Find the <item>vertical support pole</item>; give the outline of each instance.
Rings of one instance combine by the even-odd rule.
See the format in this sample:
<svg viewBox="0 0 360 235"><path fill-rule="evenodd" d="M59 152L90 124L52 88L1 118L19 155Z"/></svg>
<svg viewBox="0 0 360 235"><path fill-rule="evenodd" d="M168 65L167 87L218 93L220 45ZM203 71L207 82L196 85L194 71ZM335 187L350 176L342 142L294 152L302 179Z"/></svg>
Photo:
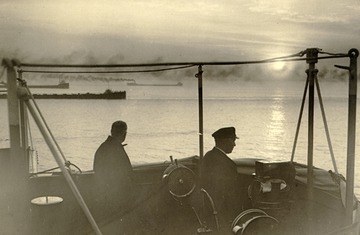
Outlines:
<svg viewBox="0 0 360 235"><path fill-rule="evenodd" d="M318 58L318 49L314 48L311 48L306 50L307 60L308 65L309 63L309 68L306 72L308 73L309 83L309 96L308 119L308 141L307 164L307 178L308 194L308 198L312 200L313 194L313 157L314 134L314 85L315 77L318 71L315 69L315 65L318 61L317 56Z"/></svg>
<svg viewBox="0 0 360 235"><path fill-rule="evenodd" d="M307 161L307 177L308 193L309 198L312 198L313 180L313 157L314 135L314 78L312 74L313 72L313 64L309 64L309 70L307 71L309 74L309 93L308 114L308 140Z"/></svg>
<svg viewBox="0 0 360 235"><path fill-rule="evenodd" d="M26 108L23 101L21 99L19 103L20 116L20 120L21 126L20 124L21 134L21 144L22 150L24 154L25 159L23 160L26 160L25 165L26 169L29 169L29 160L27 148L28 144L27 136L27 132L26 115Z"/></svg>
<svg viewBox="0 0 360 235"><path fill-rule="evenodd" d="M3 60L3 65L7 66L6 67L7 75L7 94L8 100L7 98L8 108L9 129L10 139L10 148L13 150L20 148L21 144L20 137L20 132L19 109L19 104L17 94L17 86L16 73L13 65L11 61L6 59L7 60ZM19 157L13 154L12 154L11 158L16 158Z"/></svg>
<svg viewBox="0 0 360 235"><path fill-rule="evenodd" d="M20 114L20 109L19 100L17 94L17 79L15 67L12 61L5 59L2 64L6 67L7 75L7 94L8 112L10 143L9 160L9 164L5 175L6 185L2 190L7 206L8 212L14 216L9 216L10 219L6 225L8 227L3 231L13 231L13 233L25 233L28 231L29 221L29 213L30 209L28 200L28 170L26 162L25 153L22 144ZM17 222L22 220L22 223Z"/></svg>
<svg viewBox="0 0 360 235"><path fill-rule="evenodd" d="M24 151L21 150L22 146L22 140L21 136L22 130L21 131L20 109L19 100L17 94L17 81L15 68L13 64L10 60L4 60L3 63L6 67L7 71L7 79L8 111L9 123L10 145L10 162L12 171L16 172L16 177L13 179L20 177L19 181L24 182L28 172L28 169L26 169L26 161Z"/></svg>
<svg viewBox="0 0 360 235"><path fill-rule="evenodd" d="M291 162L293 162L295 155L295 153L297 142L300 129L301 121L303 113L305 101L306 100L307 92L309 81L309 75L307 72L307 77L305 86L302 101L299 116L297 125L296 132L293 145L292 153L291 158Z"/></svg>
<svg viewBox="0 0 360 235"><path fill-rule="evenodd" d="M351 49L349 52L350 59L349 78L349 86L348 109L348 134L347 157L347 161L346 184L346 202L345 204L347 220L347 224L351 225L353 221L353 217L354 189L354 179L355 155L355 151L356 123L356 113L357 91L357 58L359 55L359 51L355 49Z"/></svg>
<svg viewBox="0 0 360 235"><path fill-rule="evenodd" d="M203 92L202 75L203 71L202 69L202 65L199 65L198 68L198 72L195 76L197 79L198 77L198 97L199 115L199 154L200 160L202 159L204 155L203 138Z"/></svg>
<svg viewBox="0 0 360 235"><path fill-rule="evenodd" d="M25 166L28 173L29 169L29 152L27 146L28 148L28 135L27 128L28 130L27 122L26 107L23 100L19 99L19 103L20 119L21 141L21 145L24 156ZM22 78L22 73L20 72L19 71L18 75L21 80Z"/></svg>

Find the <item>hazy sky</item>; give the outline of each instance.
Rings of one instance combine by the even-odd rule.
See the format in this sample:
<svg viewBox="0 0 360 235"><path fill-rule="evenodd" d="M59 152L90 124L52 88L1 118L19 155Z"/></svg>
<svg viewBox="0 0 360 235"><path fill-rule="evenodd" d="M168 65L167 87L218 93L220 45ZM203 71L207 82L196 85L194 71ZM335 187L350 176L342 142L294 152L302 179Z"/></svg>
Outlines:
<svg viewBox="0 0 360 235"><path fill-rule="evenodd" d="M122 1L114 0L103 1L83 0L56 1L34 0L2 0L0 4L0 57L17 57L23 60L34 60L56 58L70 62L80 62L98 59L107 62L132 61L145 62L157 60L185 61L204 60L236 60L263 59L295 53L310 47L317 47L330 52L346 52L352 47L360 48L360 0L221 0L204 0L200 1L180 0L175 1L155 0Z"/></svg>

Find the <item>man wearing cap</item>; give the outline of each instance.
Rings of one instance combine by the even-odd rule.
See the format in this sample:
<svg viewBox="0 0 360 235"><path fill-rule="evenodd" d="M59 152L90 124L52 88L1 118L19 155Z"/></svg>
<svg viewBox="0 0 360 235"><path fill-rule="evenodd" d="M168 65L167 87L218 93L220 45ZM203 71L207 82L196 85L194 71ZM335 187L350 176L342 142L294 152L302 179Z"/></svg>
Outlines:
<svg viewBox="0 0 360 235"><path fill-rule="evenodd" d="M241 189L239 176L237 172L237 165L226 155L231 153L236 145L235 140L239 138L236 135L234 127L226 127L218 130L212 134L215 141L215 147L211 150L207 152L201 161L200 166L200 181L201 187L205 189L210 195L214 201L216 209L218 212L220 219L225 220L234 219L238 213L242 212Z"/></svg>

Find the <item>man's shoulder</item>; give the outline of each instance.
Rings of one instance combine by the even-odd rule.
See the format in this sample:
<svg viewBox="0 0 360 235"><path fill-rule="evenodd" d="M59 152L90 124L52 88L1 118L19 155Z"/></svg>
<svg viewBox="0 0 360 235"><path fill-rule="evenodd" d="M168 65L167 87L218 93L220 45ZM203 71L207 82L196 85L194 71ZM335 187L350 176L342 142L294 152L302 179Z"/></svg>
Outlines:
<svg viewBox="0 0 360 235"><path fill-rule="evenodd" d="M204 155L203 160L204 163L210 163L219 162L217 161L221 160L221 153L218 149L214 148L210 150Z"/></svg>
<svg viewBox="0 0 360 235"><path fill-rule="evenodd" d="M205 156L213 154L218 151L217 150L215 147L210 150L206 152Z"/></svg>
<svg viewBox="0 0 360 235"><path fill-rule="evenodd" d="M96 149L95 155L104 155L109 153L110 152L114 151L115 148L116 150L116 142L111 139L110 136L102 143L101 143L97 150Z"/></svg>
<svg viewBox="0 0 360 235"><path fill-rule="evenodd" d="M219 165L223 166L225 165L233 167L235 164L227 155L220 150L215 147L214 148L210 150L204 155L203 159L203 163L206 165Z"/></svg>
<svg viewBox="0 0 360 235"><path fill-rule="evenodd" d="M220 150L215 147L214 148L208 151L204 156L204 158L214 157L221 156L223 154Z"/></svg>

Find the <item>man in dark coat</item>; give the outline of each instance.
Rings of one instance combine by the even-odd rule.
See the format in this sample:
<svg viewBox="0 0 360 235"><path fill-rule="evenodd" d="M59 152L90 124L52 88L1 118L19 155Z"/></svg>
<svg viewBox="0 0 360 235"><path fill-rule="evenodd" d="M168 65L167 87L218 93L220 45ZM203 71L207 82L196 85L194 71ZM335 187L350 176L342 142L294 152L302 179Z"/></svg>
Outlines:
<svg viewBox="0 0 360 235"><path fill-rule="evenodd" d="M125 141L127 132L127 124L122 121L117 121L112 124L111 130L111 134L100 146L95 153L94 164L94 170L98 188L100 191L102 201L104 206L113 207L118 207L116 206L124 207L128 204L131 197L132 174L133 174L131 163L122 143Z"/></svg>
<svg viewBox="0 0 360 235"><path fill-rule="evenodd" d="M232 152L234 147L236 146L235 141L237 138L234 127L226 127L218 130L212 134L215 140L215 147L211 150L207 152L201 161L200 166L200 181L201 187L205 189L209 193L213 200L220 220L232 220L243 210L242 205L243 198L241 198L244 193L241 190L240 180L237 171L237 165L226 155Z"/></svg>

